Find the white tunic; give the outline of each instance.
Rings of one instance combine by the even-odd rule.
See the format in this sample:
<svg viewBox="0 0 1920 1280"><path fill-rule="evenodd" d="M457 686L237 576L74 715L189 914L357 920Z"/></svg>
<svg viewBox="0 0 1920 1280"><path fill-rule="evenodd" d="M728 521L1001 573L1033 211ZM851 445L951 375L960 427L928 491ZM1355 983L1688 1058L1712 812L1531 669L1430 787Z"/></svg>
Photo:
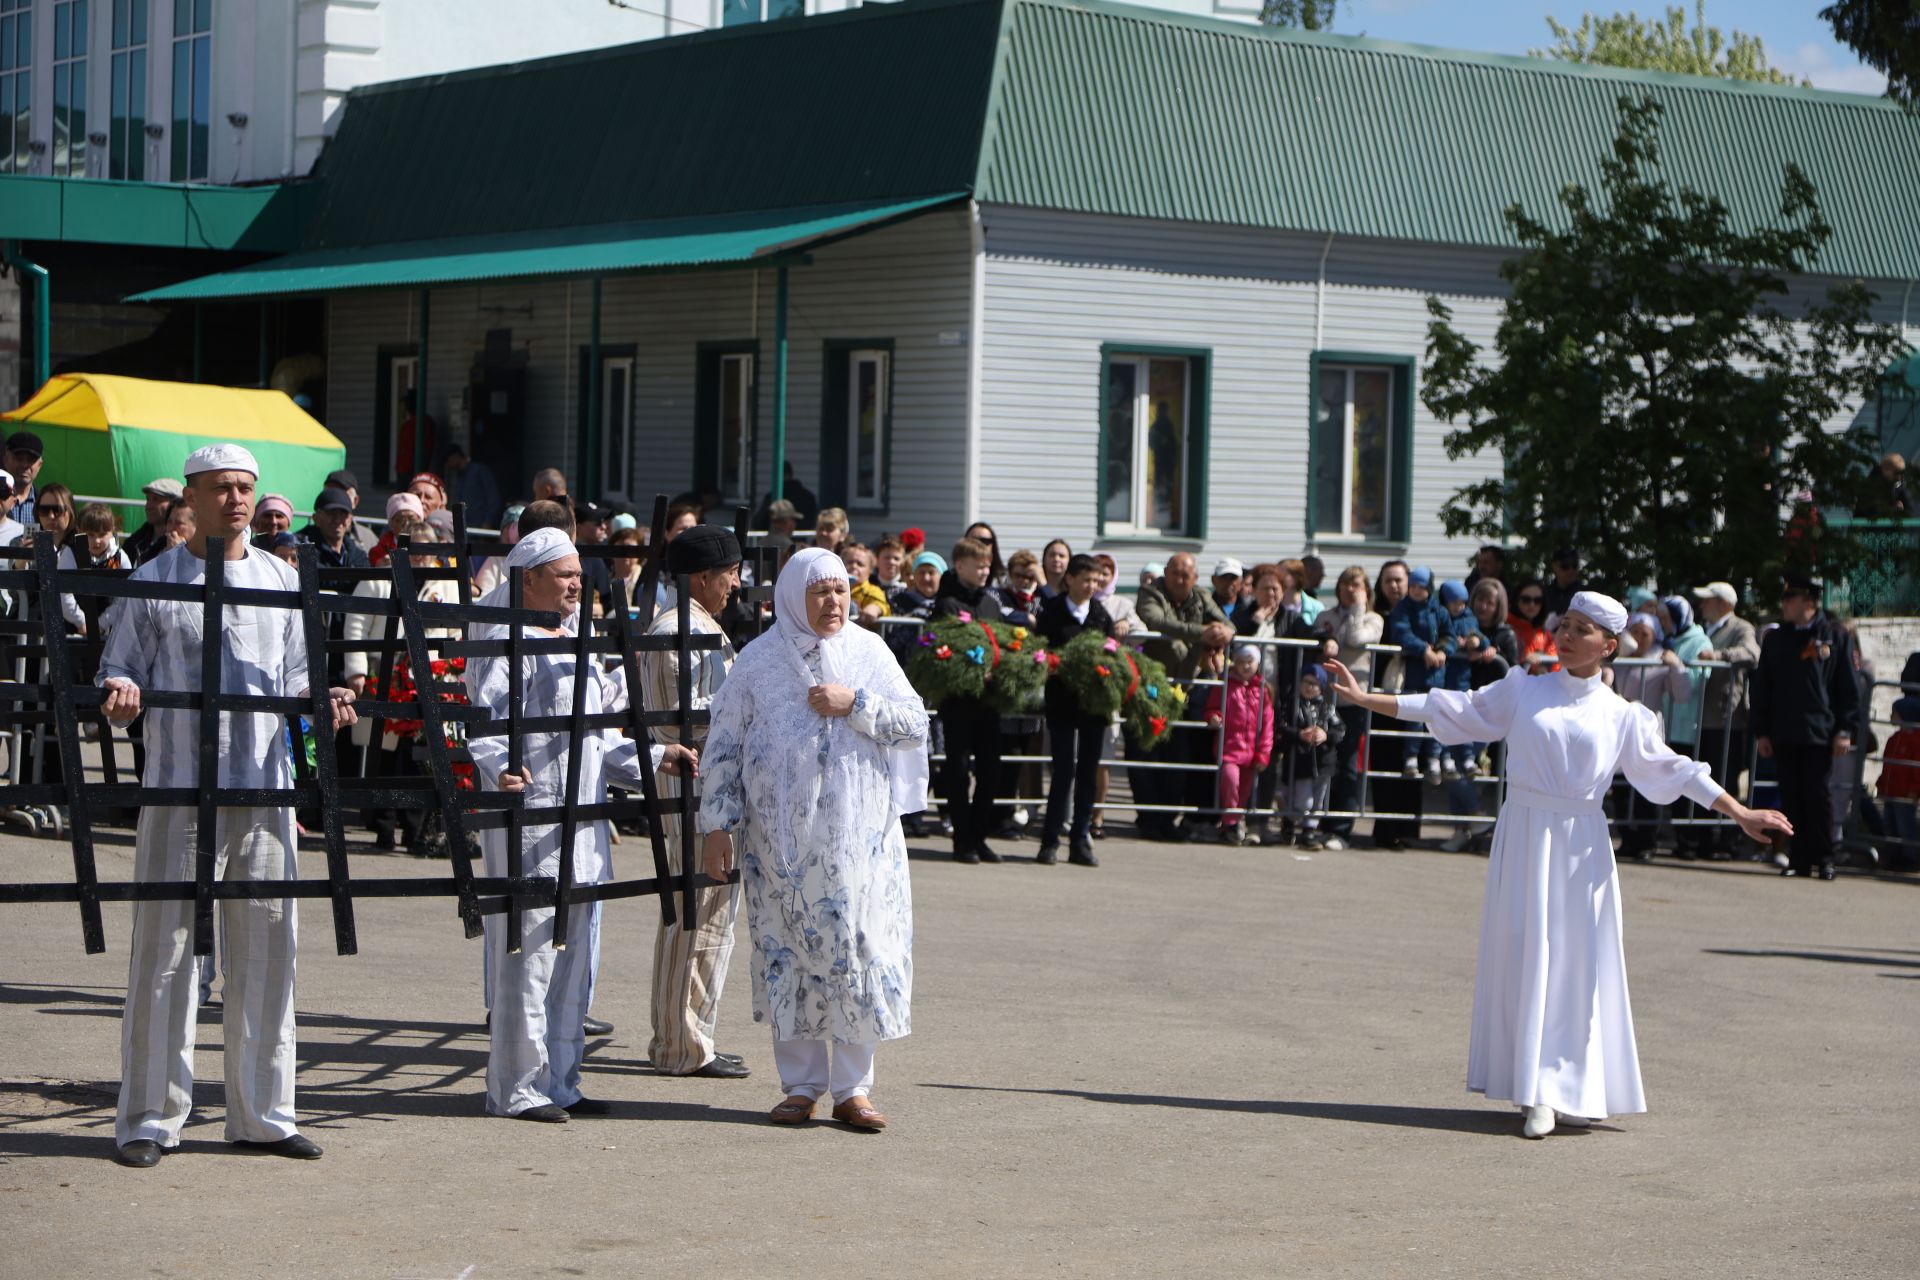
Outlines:
<svg viewBox="0 0 1920 1280"><path fill-rule="evenodd" d="M751 930L755 1021L771 1024L775 1041L810 1039L866 1044L906 1036L910 1029L912 914L907 855L893 788L907 752L921 749L929 731L927 713L890 650L872 633L847 628L847 669L833 673L856 692L856 707L849 717L822 717L806 703L809 685L822 682L817 646L800 660L777 631L761 636L743 650L713 702L702 773L701 829L734 831Z"/></svg>
<svg viewBox="0 0 1920 1280"><path fill-rule="evenodd" d="M1654 803L1669 804L1684 796L1708 808L1723 794L1705 764L1681 757L1666 746L1655 713L1618 697L1596 677L1583 680L1562 672L1533 677L1516 667L1504 679L1472 693L1436 691L1398 698L1398 718L1425 722L1441 744L1508 741L1508 790L1494 833L1487 879L1471 1029L1467 1088L1525 1106L1545 1104L1564 1114L1596 1118L1646 1110L1627 988L1617 872L1601 801L1616 771Z"/></svg>

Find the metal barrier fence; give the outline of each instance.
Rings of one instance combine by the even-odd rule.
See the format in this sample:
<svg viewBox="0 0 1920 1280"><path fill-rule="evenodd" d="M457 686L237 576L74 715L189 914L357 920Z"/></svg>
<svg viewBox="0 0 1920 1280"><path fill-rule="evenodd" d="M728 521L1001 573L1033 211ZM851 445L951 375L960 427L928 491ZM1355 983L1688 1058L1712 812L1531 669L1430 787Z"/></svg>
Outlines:
<svg viewBox="0 0 1920 1280"><path fill-rule="evenodd" d="M1336 824L1342 834L1358 821L1436 822L1460 828L1490 828L1497 818L1507 784L1504 744L1483 744L1456 777L1441 769L1448 813L1428 812L1423 791L1415 791L1413 807L1395 807L1408 793L1377 796L1381 783L1430 787L1436 779L1426 768L1377 767L1385 761L1433 758L1448 750L1420 725L1395 720L1377 725L1371 710L1342 706L1336 712L1347 731L1328 774L1302 778L1296 753L1282 748L1282 727L1301 723L1298 670L1333 654L1331 640L1242 636L1232 641L1262 649L1262 675L1271 684L1284 673L1284 687L1272 688L1276 723L1274 757L1257 776L1255 802L1243 807L1221 803L1218 780L1228 725L1204 719L1208 696L1227 682L1217 675L1176 681L1189 691L1186 714L1171 725L1176 735L1151 754L1129 747L1123 759L1102 758L1102 767L1126 770L1132 793L1125 801L1103 800L1100 810L1201 818ZM1745 727L1747 669L1721 660L1673 666L1663 658L1627 658L1610 663L1617 691L1659 710L1670 746L1696 759L1705 756L1716 780L1751 801L1756 774L1754 745ZM1658 828L1734 830L1732 820L1687 802L1655 807L1617 777L1610 797L1611 825L1626 829L1630 846L1644 830L1649 841ZM1404 659L1398 647L1376 643L1355 670L1371 690L1380 691L1380 677ZM1142 800L1136 781L1155 773L1189 778L1188 794L1182 802ZM1346 803L1339 805L1301 801L1303 780L1312 782ZM1051 754L1002 754L1002 765L1051 765ZM995 798L1000 806L1045 806L1047 796L1011 794ZM918 617L882 617L882 628L925 627ZM1133 630L1122 641L1139 649L1163 635ZM936 746L932 754L936 791L944 755ZM1681 680L1656 683L1662 670L1683 673ZM1558 666L1552 657L1530 655L1534 665ZM944 794L929 800L938 809L947 807ZM1204 777L1207 799L1197 799Z"/></svg>
<svg viewBox="0 0 1920 1280"><path fill-rule="evenodd" d="M1863 681L1862 728L1844 768L1836 770L1834 793L1836 826L1841 828L1841 845L1878 862L1884 850L1897 851L1897 860L1910 866L1920 863L1920 831L1916 830L1917 799L1909 793L1920 792L1920 755L1888 754L1895 737L1903 728L1920 729L1920 722L1905 724L1890 713L1882 718L1872 713L1873 694L1880 690L1890 691L1896 700L1903 696L1920 695L1920 683L1877 680ZM1868 792L1866 774L1870 765L1878 765L1880 793L1877 799ZM1866 736L1876 729L1885 740L1875 748ZM1907 795L1890 796L1885 793L1888 782Z"/></svg>

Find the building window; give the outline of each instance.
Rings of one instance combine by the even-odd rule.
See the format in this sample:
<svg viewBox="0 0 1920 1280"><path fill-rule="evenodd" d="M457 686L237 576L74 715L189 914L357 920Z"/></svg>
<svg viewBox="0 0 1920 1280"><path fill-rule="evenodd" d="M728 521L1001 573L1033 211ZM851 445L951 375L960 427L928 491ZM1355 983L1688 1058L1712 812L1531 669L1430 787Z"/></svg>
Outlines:
<svg viewBox="0 0 1920 1280"><path fill-rule="evenodd" d="M30 0L0 0L0 173L25 173L29 171L31 155L28 145L31 121L32 82L31 71L33 44Z"/></svg>
<svg viewBox="0 0 1920 1280"><path fill-rule="evenodd" d="M1313 360L1314 401L1310 447L1310 536L1317 540L1400 542L1408 538L1412 364L1411 359L1318 353Z"/></svg>
<svg viewBox="0 0 1920 1280"><path fill-rule="evenodd" d="M822 504L884 513L889 503L889 459L891 451L892 340L869 340L831 340L825 345L821 448Z"/></svg>
<svg viewBox="0 0 1920 1280"><path fill-rule="evenodd" d="M697 354L695 421L695 488L715 487L729 504L751 503L754 475L755 374L757 343L749 342L701 343Z"/></svg>
<svg viewBox="0 0 1920 1280"><path fill-rule="evenodd" d="M416 345L381 347L378 353L375 417L375 455L377 462L375 480L377 484L403 485L417 472L413 404L417 386L419 359Z"/></svg>
<svg viewBox="0 0 1920 1280"><path fill-rule="evenodd" d="M806 12L806 0L720 0L720 26L732 26L804 16Z"/></svg>
<svg viewBox="0 0 1920 1280"><path fill-rule="evenodd" d="M111 40L112 48L110 70L111 81L108 174L110 179L138 181L145 177L145 137L147 90L147 55L149 0L111 0L113 7Z"/></svg>
<svg viewBox="0 0 1920 1280"><path fill-rule="evenodd" d="M89 0L60 0L53 7L54 27L52 173L57 176L84 177L87 173L87 135Z"/></svg>
<svg viewBox="0 0 1920 1280"><path fill-rule="evenodd" d="M208 177L210 136L210 59L212 0L175 0L173 10L172 151L172 179L177 182L205 181Z"/></svg>
<svg viewBox="0 0 1920 1280"><path fill-rule="evenodd" d="M1204 435L1206 353L1114 348L1103 352L1101 527L1102 534L1195 537L1204 536L1202 513L1206 459Z"/></svg>
<svg viewBox="0 0 1920 1280"><path fill-rule="evenodd" d="M627 355L603 356L601 371L600 472L601 488L626 491L631 480L632 420L635 356Z"/></svg>

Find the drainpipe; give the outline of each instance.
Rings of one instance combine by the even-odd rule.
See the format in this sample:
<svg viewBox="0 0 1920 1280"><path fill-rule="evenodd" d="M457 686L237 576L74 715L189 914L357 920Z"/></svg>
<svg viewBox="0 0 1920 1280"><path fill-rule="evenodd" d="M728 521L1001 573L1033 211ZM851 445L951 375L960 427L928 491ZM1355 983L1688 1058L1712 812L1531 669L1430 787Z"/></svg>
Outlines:
<svg viewBox="0 0 1920 1280"><path fill-rule="evenodd" d="M32 279L33 295L32 307L33 321L34 379L31 390L21 397L23 401L49 381L51 374L50 278L46 269L28 258L18 241L10 240L5 243L5 261L25 279Z"/></svg>
<svg viewBox="0 0 1920 1280"><path fill-rule="evenodd" d="M603 381L601 367L602 305L602 279L596 276L592 281L589 344L586 428L583 442L582 473L582 492L590 496L600 493L600 438L602 418Z"/></svg>
<svg viewBox="0 0 1920 1280"><path fill-rule="evenodd" d="M774 410L771 492L773 500L784 498L788 388L788 327L789 267L782 265L777 268L776 290L775 364Z"/></svg>

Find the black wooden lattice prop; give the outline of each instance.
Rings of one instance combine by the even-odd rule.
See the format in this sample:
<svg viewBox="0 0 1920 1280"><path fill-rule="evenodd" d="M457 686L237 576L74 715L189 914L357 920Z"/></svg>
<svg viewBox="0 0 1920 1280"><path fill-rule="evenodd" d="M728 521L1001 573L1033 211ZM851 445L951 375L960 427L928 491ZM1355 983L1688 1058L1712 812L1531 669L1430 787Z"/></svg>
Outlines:
<svg viewBox="0 0 1920 1280"><path fill-rule="evenodd" d="M301 549L297 592L236 588L227 583L221 540L210 538L205 582L197 585L131 579L125 572L58 569L53 545L37 539L31 569L0 568L0 588L32 597L39 626L5 625L11 656L42 667L40 679L0 683L0 724L52 727L62 780L0 786L0 805L67 805L74 871L71 883L0 883L0 903L73 902L80 906L86 951L105 951L102 901L192 900L195 955L212 954L214 901L265 896L329 898L340 954L358 950L353 908L356 897L454 897L467 937L477 935L483 915L505 912L509 946L519 948L522 907L551 906L556 910L555 945L564 947L569 906L658 893L663 920L674 921L676 892L688 913L704 884L692 847L697 791L689 780L677 797L662 798L642 755L643 798L607 802L577 794L582 735L622 730L646 751L649 726L673 725L684 742L706 713L688 711L692 652L719 646L720 637L690 634L685 581L674 634L648 636L667 500L656 502L651 547L616 549L646 559L645 581L633 609L617 584L606 618L597 626L583 602L580 627L573 637L526 637L525 627L558 628L560 616L523 609L517 571L504 608L473 603L463 514L456 508L455 565L441 568L416 567L404 542L389 566L377 569L320 569L313 547ZM314 734L314 768L304 768L299 735L293 735L296 779L288 788L154 787L116 780L113 731L100 712L104 691L75 681L74 657L99 651L99 639L69 637L58 605L61 590L109 598L163 600L200 605L203 637L222 636L228 607L298 612L307 651L307 697L259 696L222 691L221 644L203 644L200 691L141 690L145 708L200 711L196 758L200 779L218 778L220 715L240 712L309 718ZM380 657L380 697L355 704L377 734L388 720L420 719L425 777L340 776L326 679L329 655L356 651ZM320 814L326 878L215 882L217 811L236 807L312 808ZM100 882L92 833L98 813L147 804L196 809L193 880ZM451 876L353 879L350 872L342 809L351 805L413 805L426 800L448 832ZM526 733L564 733L570 741L569 788L560 805L532 808L514 793L457 790L448 725L463 724L470 735L505 734L515 769ZM531 877L523 862L526 827L558 824L567 850L582 821L639 819L651 832L654 876L584 887L572 884L572 857L561 857L558 877ZM520 659L545 654L571 655L577 667L615 657L627 673L628 708L588 716L579 679L571 715L527 716ZM504 720L442 698L460 688L433 675L433 655L509 660L509 697ZM674 651L681 670L679 707L647 711L639 655ZM472 832L498 828L508 831L510 875L474 875ZM354 613L383 619L379 639L330 639L326 616ZM99 722L105 786L87 780L81 744L81 722ZM682 814L682 874L673 875L656 817ZM415 700L392 702L392 675L402 649L414 677ZM420 599L420 584L437 577L458 583L458 604ZM351 593L357 582L384 579L393 585L386 598ZM503 640L465 640L469 626L503 627ZM429 637L428 627L459 628L459 637ZM610 555L608 548L588 547L583 555Z"/></svg>

